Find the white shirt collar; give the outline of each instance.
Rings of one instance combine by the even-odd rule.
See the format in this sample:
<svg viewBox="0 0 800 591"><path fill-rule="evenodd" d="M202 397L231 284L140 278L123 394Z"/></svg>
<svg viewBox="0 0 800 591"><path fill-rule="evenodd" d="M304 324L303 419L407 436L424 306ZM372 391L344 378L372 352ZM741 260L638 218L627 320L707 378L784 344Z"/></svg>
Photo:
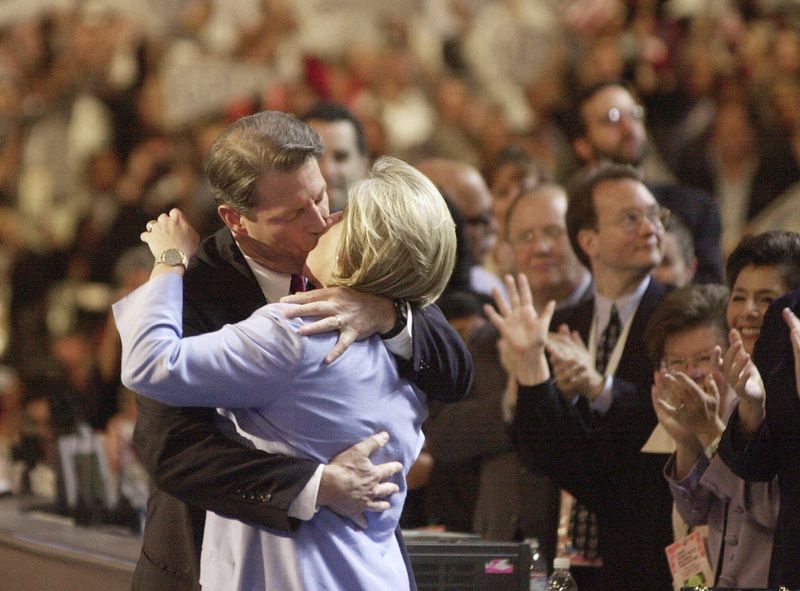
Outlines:
<svg viewBox="0 0 800 591"><path fill-rule="evenodd" d="M277 303L283 297L289 294L291 279L291 275L276 272L269 269L258 263L242 251L245 260L252 271L268 303Z"/></svg>
<svg viewBox="0 0 800 591"><path fill-rule="evenodd" d="M612 305L615 303L622 327L627 326L632 319L647 288L651 278L648 274L633 291L615 300L612 300L596 292L595 293L594 313L595 325L598 329L598 334L602 333L608 323Z"/></svg>

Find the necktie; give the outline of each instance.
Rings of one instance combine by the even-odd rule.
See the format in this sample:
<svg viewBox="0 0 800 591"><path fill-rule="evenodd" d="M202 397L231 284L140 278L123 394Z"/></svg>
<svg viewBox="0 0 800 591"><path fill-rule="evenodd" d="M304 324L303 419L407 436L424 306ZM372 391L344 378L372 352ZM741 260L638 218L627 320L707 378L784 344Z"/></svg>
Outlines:
<svg viewBox="0 0 800 591"><path fill-rule="evenodd" d="M598 543L598 530L596 516L584 505L576 500L571 510L569 528L574 550L590 560L596 559L598 555L597 549ZM610 358L621 333L621 323L616 305L612 304L609 321L598 342L596 358L596 369L600 374L604 374Z"/></svg>
<svg viewBox="0 0 800 591"><path fill-rule="evenodd" d="M292 274L290 282L290 289L289 293L292 294L299 292L304 292L308 290L308 278L301 274Z"/></svg>
<svg viewBox="0 0 800 591"><path fill-rule="evenodd" d="M598 343L596 358L596 369L600 374L604 374L610 358L621 332L621 323L616 305L612 304L609 320L608 324L602 334Z"/></svg>

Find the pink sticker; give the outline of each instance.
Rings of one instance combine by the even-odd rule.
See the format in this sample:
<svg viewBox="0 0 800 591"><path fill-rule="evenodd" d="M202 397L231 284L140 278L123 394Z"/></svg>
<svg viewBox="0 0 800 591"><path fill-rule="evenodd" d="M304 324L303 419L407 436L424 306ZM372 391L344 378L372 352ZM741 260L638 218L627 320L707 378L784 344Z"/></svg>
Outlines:
<svg viewBox="0 0 800 591"><path fill-rule="evenodd" d="M514 565L508 558L498 558L485 563L484 573L489 574L513 574L514 570Z"/></svg>

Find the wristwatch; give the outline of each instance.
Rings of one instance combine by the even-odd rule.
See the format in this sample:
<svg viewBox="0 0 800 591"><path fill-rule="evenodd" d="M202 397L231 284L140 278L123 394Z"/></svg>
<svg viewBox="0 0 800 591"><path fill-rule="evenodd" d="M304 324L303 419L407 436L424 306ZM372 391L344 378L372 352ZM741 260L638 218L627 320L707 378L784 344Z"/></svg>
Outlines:
<svg viewBox="0 0 800 591"><path fill-rule="evenodd" d="M704 453L707 459L711 461L716 454L721 440L721 435L719 435L704 449Z"/></svg>
<svg viewBox="0 0 800 591"><path fill-rule="evenodd" d="M401 333L407 325L408 321L408 312L407 303L405 299L400 298L393 301L395 312L395 324L388 332L379 334L382 339L390 339Z"/></svg>
<svg viewBox="0 0 800 591"><path fill-rule="evenodd" d="M184 269L188 268L188 258L180 249L170 248L161 252L155 260L155 264L165 264L169 266L175 266L182 265Z"/></svg>

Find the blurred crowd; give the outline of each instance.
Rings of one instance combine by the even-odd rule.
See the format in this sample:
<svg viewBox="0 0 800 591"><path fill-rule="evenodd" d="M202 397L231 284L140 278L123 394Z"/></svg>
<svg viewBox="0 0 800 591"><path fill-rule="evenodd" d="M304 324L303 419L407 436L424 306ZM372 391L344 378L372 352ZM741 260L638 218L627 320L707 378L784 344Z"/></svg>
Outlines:
<svg viewBox="0 0 800 591"><path fill-rule="evenodd" d="M83 422L104 433L112 473L131 458L130 439L135 413L133 398L119 383L119 341L109 314L109 304L147 280L153 259L138 238L148 220L177 205L204 236L220 225L202 173L202 157L217 134L239 116L267 109L303 114L321 100L347 106L362 122L370 157L387 153L415 163L443 158L478 170L491 194L474 208L450 195L464 219L464 232L480 232L466 256L487 275L479 285L492 287L498 273L511 269L509 248L504 248L506 209L514 198L543 179L564 185L584 157L573 152L576 101L582 90L604 80L624 80L642 108L650 147L641 162L648 181L674 183L707 191L719 206L722 232L717 246L726 256L745 234L779 227L798 230L790 208L800 175L800 4L791 0L392 0L5 0L0 7L0 355L0 491L27 489L53 495L53 479L36 477L35 466L54 463L53 440ZM442 305L460 323L466 337L483 321L479 301L459 290ZM693 252L677 230L671 258L692 265ZM458 171L433 167L426 171L443 189Z"/></svg>

